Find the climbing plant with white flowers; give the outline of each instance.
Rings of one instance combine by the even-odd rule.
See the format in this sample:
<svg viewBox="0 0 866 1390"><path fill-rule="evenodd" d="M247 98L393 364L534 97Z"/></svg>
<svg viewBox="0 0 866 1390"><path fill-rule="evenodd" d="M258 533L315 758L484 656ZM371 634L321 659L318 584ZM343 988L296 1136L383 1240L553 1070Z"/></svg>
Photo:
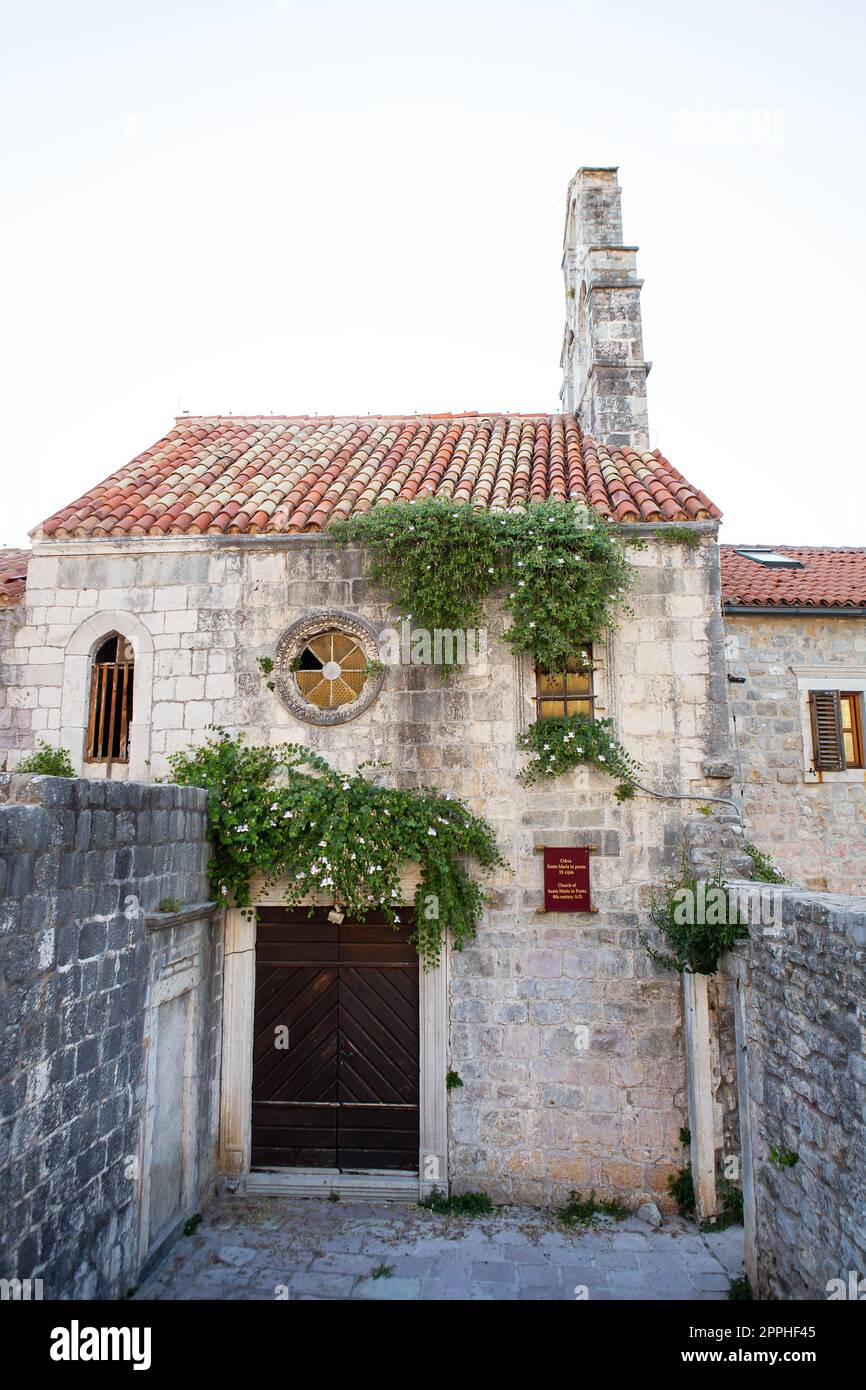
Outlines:
<svg viewBox="0 0 866 1390"><path fill-rule="evenodd" d="M445 926L456 950L473 937L486 898L482 887L470 876L463 861L469 860L486 869L504 865L490 827L455 797L425 789L393 789L369 780L364 767L352 775L341 774L303 745L246 746L243 737L214 728L202 747L170 756L171 782L205 787L209 798L209 824L215 850L208 871L216 899L252 912L251 886L254 875L263 874L266 886L285 879L285 905L296 906L306 899L331 900L354 919L363 920L371 910L384 911L395 926L400 925L400 870L407 861L418 863L421 873L416 893L412 939L426 968L438 962Z"/></svg>
<svg viewBox="0 0 866 1390"><path fill-rule="evenodd" d="M370 575L421 628L468 629L481 624L485 599L492 590L500 588L510 623L502 637L515 651L527 652L538 667L553 675L565 672L576 653L614 627L628 607L627 593L634 574L615 528L594 511L571 500L550 499L499 512L445 499L430 498L419 501L376 507L367 514L332 523L328 531L341 543L358 542L371 551ZM524 783L558 775L581 763L591 763L618 779L618 799L634 794L634 765L613 737L609 721L576 716L544 720L531 726L518 740L530 760L520 776ZM446 678L454 668L442 667Z"/></svg>

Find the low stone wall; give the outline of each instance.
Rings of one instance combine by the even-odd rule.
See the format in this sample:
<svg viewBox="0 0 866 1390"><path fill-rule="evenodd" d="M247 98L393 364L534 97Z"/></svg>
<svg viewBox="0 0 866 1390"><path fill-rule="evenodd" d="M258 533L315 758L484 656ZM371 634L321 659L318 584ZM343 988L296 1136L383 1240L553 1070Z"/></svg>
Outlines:
<svg viewBox="0 0 866 1390"><path fill-rule="evenodd" d="M202 1198L213 1172L216 1132L222 956L221 919L206 901L206 794L194 788L0 775L0 1278L42 1279L44 1298L122 1297ZM176 915L152 914L164 897L199 906Z"/></svg>
<svg viewBox="0 0 866 1390"><path fill-rule="evenodd" d="M741 1070L740 1119L744 1142L743 1169L750 1275L758 1297L780 1299L824 1299L840 1286L828 1286L830 1280L841 1280L847 1290L850 1272L866 1275L866 910L866 899L778 889L774 923L753 926L751 940L737 949L729 968L739 978L742 1006L740 1046L745 1045Z"/></svg>

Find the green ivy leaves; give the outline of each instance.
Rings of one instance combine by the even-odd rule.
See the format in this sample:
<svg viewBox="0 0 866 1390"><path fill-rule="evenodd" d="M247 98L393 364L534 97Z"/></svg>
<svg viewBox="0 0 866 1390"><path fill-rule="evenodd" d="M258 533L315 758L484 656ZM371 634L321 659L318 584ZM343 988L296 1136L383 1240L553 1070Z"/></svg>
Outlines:
<svg viewBox="0 0 866 1390"><path fill-rule="evenodd" d="M251 878L260 872L270 884L287 877L286 905L297 906L308 894L333 900L350 916L363 920L371 910L384 910L398 925L401 905L400 870L409 860L419 864L422 874L415 898L415 924L412 939L427 969L437 963L446 927L457 950L473 937L486 897L460 861L466 857L485 869L504 865L490 827L456 798L423 789L391 789L367 781L361 772L344 776L303 745L285 744L272 747L245 747L243 737L214 728L201 748L170 756L171 781L204 787L209 793L209 820L216 848L208 870L216 899L252 909Z"/></svg>
<svg viewBox="0 0 866 1390"><path fill-rule="evenodd" d="M528 763L519 775L519 781L528 784L554 777L581 765L590 765L618 780L616 799L621 801L633 798L638 765L614 737L611 719L592 720L580 714L538 720L519 735L518 746L529 755Z"/></svg>
<svg viewBox="0 0 866 1390"><path fill-rule="evenodd" d="M367 514L333 522L328 531L340 544L356 542L372 549L370 577L390 594L396 606L419 627L432 631L477 628L483 621L485 600L492 589L505 586L504 604L512 620L504 639L516 650L529 652L537 663L553 673L561 670L580 645L598 638L625 607L631 571L614 529L594 512L571 501L553 499L533 504L523 511L494 512L445 499L427 498L414 502L376 506ZM442 664L443 677L454 669Z"/></svg>
<svg viewBox="0 0 866 1390"><path fill-rule="evenodd" d="M551 500L535 504L523 513L510 513L506 529L509 554L506 605L513 621L504 638L515 650L528 652L537 664L552 673L564 671L567 662L583 645L599 638L605 630L614 627L619 613L627 608L626 595L633 574L612 527L596 514L568 502Z"/></svg>

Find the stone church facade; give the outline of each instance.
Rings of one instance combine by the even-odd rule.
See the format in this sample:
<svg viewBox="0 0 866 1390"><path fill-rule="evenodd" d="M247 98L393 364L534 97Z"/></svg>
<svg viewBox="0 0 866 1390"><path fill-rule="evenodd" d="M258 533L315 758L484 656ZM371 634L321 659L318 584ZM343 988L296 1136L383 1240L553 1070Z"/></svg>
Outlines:
<svg viewBox="0 0 866 1390"><path fill-rule="evenodd" d="M306 743L343 771L375 758L390 765L382 777L459 794L492 824L508 868L492 874L490 902L475 942L418 980L418 1165L384 1174L357 1155L342 1178L313 1164L256 1164L251 1129L256 998L255 951L279 923L279 889L268 891L258 927L231 909L226 913L219 1168L227 1179L255 1190L317 1191L328 1184L376 1192L482 1188L498 1198L547 1202L581 1189L666 1202L668 1175L686 1162L679 1130L688 1123L681 981L655 968L638 938L652 887L677 865L688 821L697 805L715 802L719 825L732 815L724 632L721 613L717 507L647 443L646 378L633 247L624 247L615 170L581 170L569 187L565 250L567 322L563 351L563 414L554 416L272 417L180 418L166 437L36 530L21 612L9 626L2 655L13 719L1 730L10 768L38 737L67 750L84 779L146 781L166 776L170 754L202 741L209 724L244 731L250 742ZM379 504L431 494L501 510L555 495L587 502L644 545L634 551L633 613L592 654L591 683L571 692L575 706L612 718L649 791L620 806L608 777L584 768L543 786L521 786L516 738L552 694L538 673L500 640L505 620L499 602L489 604L485 647L444 685L433 667L382 658L384 636L408 622L367 579L364 553L334 546L326 523ZM591 848L593 913L544 913L539 850L544 846ZM458 1072L463 1086L446 1091L447 1071Z"/></svg>

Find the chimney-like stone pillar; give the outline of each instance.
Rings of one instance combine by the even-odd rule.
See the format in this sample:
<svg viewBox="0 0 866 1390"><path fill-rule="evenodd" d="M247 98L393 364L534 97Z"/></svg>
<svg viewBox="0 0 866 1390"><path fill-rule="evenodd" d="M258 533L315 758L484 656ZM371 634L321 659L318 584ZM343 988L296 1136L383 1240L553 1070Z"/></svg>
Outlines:
<svg viewBox="0 0 866 1390"><path fill-rule="evenodd" d="M622 245L621 193L615 168L581 168L568 186L563 262L566 296L566 322L561 361L563 376L561 395L563 411L578 414L583 431L611 447L629 445L640 451L649 449L646 380L650 365L644 360L640 305L641 282L636 275L636 247Z"/></svg>

